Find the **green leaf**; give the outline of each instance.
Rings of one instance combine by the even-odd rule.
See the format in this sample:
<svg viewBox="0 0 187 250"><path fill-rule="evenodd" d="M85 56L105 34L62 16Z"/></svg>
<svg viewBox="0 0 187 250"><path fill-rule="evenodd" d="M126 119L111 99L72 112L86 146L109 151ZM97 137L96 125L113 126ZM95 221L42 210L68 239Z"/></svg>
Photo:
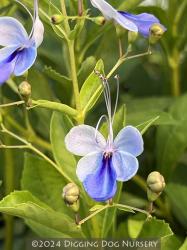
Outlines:
<svg viewBox="0 0 187 250"><path fill-rule="evenodd" d="M133 213L135 213L133 209L123 207L119 206L117 206L118 209L122 211Z"/></svg>
<svg viewBox="0 0 187 250"><path fill-rule="evenodd" d="M81 32L83 28L85 23L85 19L79 19L81 20L77 20L77 22L75 26L68 36L68 37L70 40L74 40L78 37ZM86 11L82 14L85 16L87 15L87 11Z"/></svg>
<svg viewBox="0 0 187 250"><path fill-rule="evenodd" d="M187 198L186 200L187 188L186 178L187 174L187 166L185 165L179 165L173 173L171 180L167 183L166 190L167 195L169 200L170 201L172 210L176 217L185 228L186 230L187 228L187 212L186 214L187 208Z"/></svg>
<svg viewBox="0 0 187 250"><path fill-rule="evenodd" d="M94 105L98 99L102 91L102 88L97 88L100 86L102 87L101 82L98 76L93 72L92 72L86 80L83 85L80 92L81 107L82 107L84 113L87 113ZM102 60L99 60L96 65L95 68L97 70L102 73L103 73L104 69L104 65Z"/></svg>
<svg viewBox="0 0 187 250"><path fill-rule="evenodd" d="M54 168L54 167L44 160L38 157L34 156L30 154L25 154L25 158L24 167L21 184L22 184L22 189L30 191L31 193L43 202L44 202L55 210L63 212L66 214L68 214L72 215L71 211L68 209L64 202L62 198L62 190L66 183L62 175L59 174Z"/></svg>
<svg viewBox="0 0 187 250"><path fill-rule="evenodd" d="M31 194L30 192L26 191L15 191L0 201L0 212L11 215L16 216L28 220L30 220L43 226L51 231L52 229L54 234L51 235L51 237L55 237L61 235L61 237L83 237L81 231L75 224L72 219L65 214L60 213L56 212ZM42 236L42 231L40 235Z"/></svg>
<svg viewBox="0 0 187 250"><path fill-rule="evenodd" d="M139 213L137 214L129 217L129 218L127 222L128 228L128 233L130 238L137 238L142 229L144 223L146 219L146 215L144 215Z"/></svg>
<svg viewBox="0 0 187 250"><path fill-rule="evenodd" d="M156 117L155 117L135 127L137 127L138 128L142 135L149 129L149 127L153 125L159 118L159 116L158 116Z"/></svg>
<svg viewBox="0 0 187 250"><path fill-rule="evenodd" d="M55 159L58 164L58 165L62 167L64 172L69 176L70 176L74 183L78 181L75 172L76 174L76 160L75 158L66 148L64 140L65 140L65 137L69 131L73 126L73 124L70 119L66 115L56 112L54 112L52 116L50 130L50 135L53 153Z"/></svg>
<svg viewBox="0 0 187 250"><path fill-rule="evenodd" d="M78 80L81 86L82 86L86 79L88 75L93 69L95 66L97 62L95 57L93 56L89 56L91 57L87 57L81 64L81 66L78 72Z"/></svg>
<svg viewBox="0 0 187 250"><path fill-rule="evenodd" d="M90 212L93 212L98 210L104 207L103 205L96 205L89 209Z"/></svg>
<svg viewBox="0 0 187 250"><path fill-rule="evenodd" d="M179 249L180 250L186 250L187 248L187 238L186 238L183 244Z"/></svg>
<svg viewBox="0 0 187 250"><path fill-rule="evenodd" d="M169 111L169 112L172 116L177 122L178 123L171 126L163 126L158 128L157 135L157 164L162 172L165 176L167 179L175 168L182 155L187 147L187 132L186 127L187 115L186 111L187 101L187 95L184 95L176 100L176 101L171 107Z"/></svg>
<svg viewBox="0 0 187 250"><path fill-rule="evenodd" d="M138 238L150 238L148 237L158 238L156 237L163 239L165 237L173 235L173 233L169 226L170 225L163 220L159 220L155 218L152 218L152 219L145 221L143 225L142 229L138 236Z"/></svg>
<svg viewBox="0 0 187 250"><path fill-rule="evenodd" d="M59 82L60 83L67 87L71 84L71 79L67 77L62 75L51 67L49 66L45 66L44 69L44 73L52 79Z"/></svg>

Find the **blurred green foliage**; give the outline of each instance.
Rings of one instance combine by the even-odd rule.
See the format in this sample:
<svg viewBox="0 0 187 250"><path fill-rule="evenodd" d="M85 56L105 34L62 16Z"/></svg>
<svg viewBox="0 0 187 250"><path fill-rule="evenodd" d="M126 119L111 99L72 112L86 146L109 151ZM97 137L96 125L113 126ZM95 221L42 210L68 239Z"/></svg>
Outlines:
<svg viewBox="0 0 187 250"><path fill-rule="evenodd" d="M111 0L110 3L117 8L135 13L147 12L155 14L167 28L167 32L158 44L152 48L153 54L126 62L116 71L120 76L120 107L116 115L115 134L123 127L124 123L134 125L144 132L145 152L140 158L140 165L139 176L130 182L124 184L121 196L115 198L125 204L142 208L147 206L145 187L145 179L150 171L159 170L165 177L167 186L166 191L155 205L155 214L159 219L145 220L144 216L137 214L123 213L113 208L94 217L93 221L83 225L81 230L74 226L73 215L68 209L61 198L62 188L68 182L50 163L39 157L19 149L10 150L0 149L0 178L3 182L0 188L1 198L8 196L0 202L0 211L6 213L23 218L28 226L41 237L104 237L111 236L119 238L126 237L161 237L163 250L186 250L185 238L187 226L187 184L186 180L187 158L186 150L187 146L187 94L186 74L187 60L186 46L187 36L187 0L179 1L175 0L153 1L153 5L144 5L144 0ZM74 21L70 22L72 31L68 39L75 39L75 54L79 85L81 89L81 105L86 114L86 124L95 125L99 117L105 111L98 79L93 72L94 67L107 74L118 60L118 42L114 25L110 23L100 26L90 21ZM54 0L49 8L49 0L42 0L40 4L40 15L45 25L45 39L43 44L39 49L39 54L36 64L29 72L28 80L32 87L32 96L34 100L42 99L60 102L75 107L75 102L72 92L70 64L67 45L62 38L63 24L54 28L50 22L50 17L59 12L59 0ZM77 159L66 151L64 143L64 137L75 121L70 119L67 115L38 107L31 109L25 116L25 109L19 105L11 108L0 109L6 126L9 130L13 131L30 142L60 166L65 173L78 183L75 171ZM13 219L2 214L0 218L0 238L3 247L3 239L10 240L13 234L15 245L14 249L24 249L24 239L29 235L33 234L20 219L14 219L14 228L9 229L6 224L13 225ZM19 18L29 30L31 23L21 6L13 1L0 0L0 16L10 15ZM10 81L0 89L0 103L7 103L19 100L17 89L18 84L22 81L22 77L13 79L14 85ZM84 217L95 203L82 190L80 217ZM133 53L137 53L147 50L148 42L140 36L133 46ZM67 11L70 16L77 15L77 0L66 0ZM91 8L88 13L93 17L101 14L96 10L92 8L89 1L84 0L84 9ZM17 141L0 133L0 139L4 144L15 145ZM124 51L127 48L127 32L122 39ZM31 9L33 4L32 0L21 1ZM106 132L106 124L102 124L101 131Z"/></svg>

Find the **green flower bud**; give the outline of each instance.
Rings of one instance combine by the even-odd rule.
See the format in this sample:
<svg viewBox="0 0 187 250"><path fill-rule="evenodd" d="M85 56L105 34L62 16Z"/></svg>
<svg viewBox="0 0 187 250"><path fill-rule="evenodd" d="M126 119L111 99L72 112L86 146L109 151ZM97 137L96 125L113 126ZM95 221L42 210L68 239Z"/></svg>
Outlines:
<svg viewBox="0 0 187 250"><path fill-rule="evenodd" d="M160 40L163 35L165 31L164 27L160 24L156 23L158 24L153 24L150 29L150 33L149 40L150 44L154 44L158 42L158 40Z"/></svg>
<svg viewBox="0 0 187 250"><path fill-rule="evenodd" d="M63 23L61 22L65 19L64 18L63 16L59 14L56 14L52 16L51 19L52 24L57 25L59 25L61 23Z"/></svg>
<svg viewBox="0 0 187 250"><path fill-rule="evenodd" d="M118 38L120 38L124 36L126 34L127 30L123 28L119 25L114 26L116 27L116 33Z"/></svg>
<svg viewBox="0 0 187 250"><path fill-rule="evenodd" d="M138 32L129 31L128 34L128 42L131 44L135 42L138 36Z"/></svg>
<svg viewBox="0 0 187 250"><path fill-rule="evenodd" d="M31 86L27 81L23 81L18 87L18 90L23 100L25 101L26 105L28 105L29 107L30 103L31 91L32 91Z"/></svg>
<svg viewBox="0 0 187 250"><path fill-rule="evenodd" d="M62 196L66 204L75 212L77 212L79 209L79 201L80 191L77 185L73 183L71 183L67 184L63 189L63 193Z"/></svg>
<svg viewBox="0 0 187 250"><path fill-rule="evenodd" d="M99 16L97 17L92 19L92 21L98 25L104 25L105 21L105 18L103 16Z"/></svg>
<svg viewBox="0 0 187 250"><path fill-rule="evenodd" d="M152 202L154 201L160 196L164 189L166 184L165 183L164 177L158 172L156 171L149 173L147 180L147 192L148 200Z"/></svg>

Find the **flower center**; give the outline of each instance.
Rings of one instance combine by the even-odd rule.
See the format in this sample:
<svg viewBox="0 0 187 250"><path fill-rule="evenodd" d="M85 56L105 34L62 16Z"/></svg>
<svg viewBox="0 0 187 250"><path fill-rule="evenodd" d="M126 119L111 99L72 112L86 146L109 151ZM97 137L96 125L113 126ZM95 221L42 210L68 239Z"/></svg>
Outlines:
<svg viewBox="0 0 187 250"><path fill-rule="evenodd" d="M110 159L112 157L113 153L111 152L104 152L104 159Z"/></svg>

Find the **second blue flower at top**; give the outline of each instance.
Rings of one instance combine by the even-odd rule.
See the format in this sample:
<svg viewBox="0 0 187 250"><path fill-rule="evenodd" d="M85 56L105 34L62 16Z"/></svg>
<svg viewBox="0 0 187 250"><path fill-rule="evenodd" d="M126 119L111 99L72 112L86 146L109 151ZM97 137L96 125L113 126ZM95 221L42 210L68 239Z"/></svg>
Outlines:
<svg viewBox="0 0 187 250"><path fill-rule="evenodd" d="M126 12L122 11L118 11L115 9L108 3L104 0L90 0L93 6L100 10L106 20L113 20L124 28L130 31L137 32L138 32L145 37L149 37L150 31L151 26L154 24L159 24L162 28L166 32L166 28L161 24L160 23L159 19L154 16L154 15L146 13L144 13L136 15Z"/></svg>

